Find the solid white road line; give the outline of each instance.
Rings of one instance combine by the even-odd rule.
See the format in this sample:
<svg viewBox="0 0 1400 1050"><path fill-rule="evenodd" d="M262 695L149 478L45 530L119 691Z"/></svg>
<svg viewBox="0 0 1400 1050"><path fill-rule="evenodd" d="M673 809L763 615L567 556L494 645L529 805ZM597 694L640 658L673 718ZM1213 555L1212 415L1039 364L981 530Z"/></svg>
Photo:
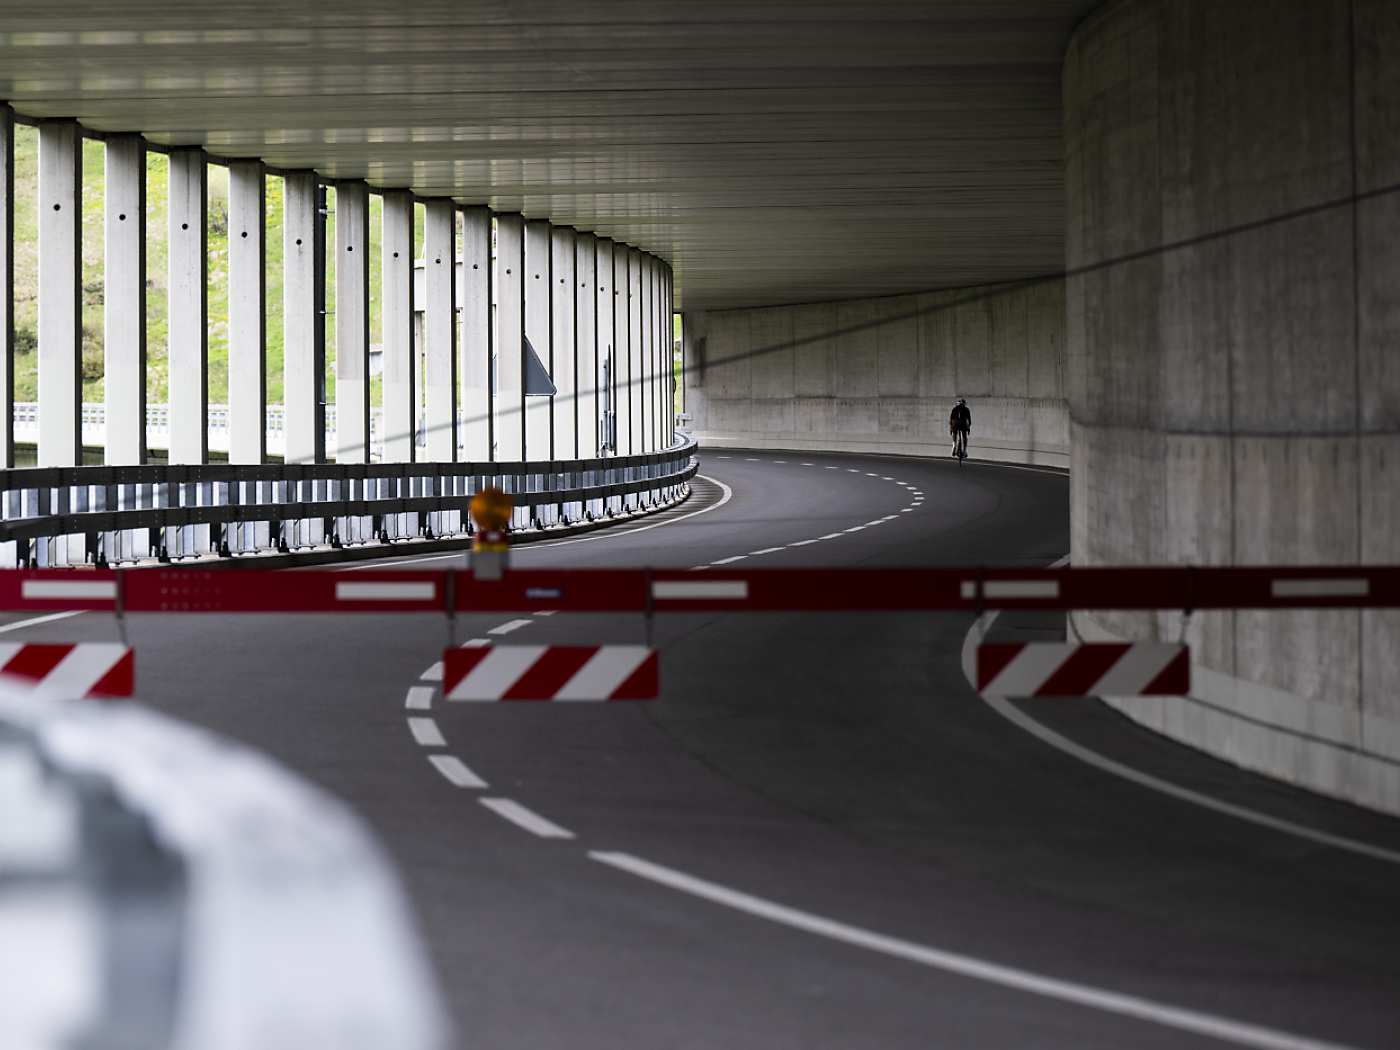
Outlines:
<svg viewBox="0 0 1400 1050"><path fill-rule="evenodd" d="M780 547L772 547L766 548L752 552L750 552L750 556L760 555L778 552L784 550L784 547L778 546Z"/></svg>
<svg viewBox="0 0 1400 1050"><path fill-rule="evenodd" d="M427 681L442 681L443 677L443 663L439 661L433 664L424 671L420 676L420 680Z"/></svg>
<svg viewBox="0 0 1400 1050"><path fill-rule="evenodd" d="M1005 698L982 696L983 700L1000 715L1051 746L1104 771L1158 792L1232 817L1331 847L1363 855L1393 864L1400 864L1400 852L1312 828L1242 807L1160 779L1108 758L1065 737L1035 720ZM964 640L962 652L962 668L969 683L975 690L977 645L1000 613L992 611L972 626Z"/></svg>
<svg viewBox="0 0 1400 1050"><path fill-rule="evenodd" d="M820 536L817 540L826 540L839 538L844 534L840 532Z"/></svg>
<svg viewBox="0 0 1400 1050"><path fill-rule="evenodd" d="M1341 1045L1040 974L880 934L769 901L623 853L590 851L588 857L642 878L745 913L840 942L1000 986L1262 1050L1348 1050Z"/></svg>
<svg viewBox="0 0 1400 1050"><path fill-rule="evenodd" d="M701 479L719 486L724 491L721 499L708 507L669 519L636 528L616 532L606 530L594 535L590 535L577 538L531 544L529 548L522 549L555 547L559 546L617 538L673 524L718 509L729 502L733 496L732 489L717 479L708 476L696 474Z"/></svg>
<svg viewBox="0 0 1400 1050"><path fill-rule="evenodd" d="M749 555L738 555L714 561L709 564L713 565L723 565L745 559Z"/></svg>
<svg viewBox="0 0 1400 1050"><path fill-rule="evenodd" d="M816 539L806 539L808 540L796 541L788 545L791 547L795 547L807 545L818 542Z"/></svg>
<svg viewBox="0 0 1400 1050"><path fill-rule="evenodd" d="M0 633L7 632L81 615L86 610L74 610L54 613L35 617L0 626Z"/></svg>
<svg viewBox="0 0 1400 1050"><path fill-rule="evenodd" d="M543 838L573 839L576 835L512 800L504 798L480 798L481 804L521 828Z"/></svg>
<svg viewBox="0 0 1400 1050"><path fill-rule="evenodd" d="M427 710L431 708L434 691L433 687L415 686L408 689L405 704L406 708L414 710ZM439 670L438 680L441 680L441 671Z"/></svg>
<svg viewBox="0 0 1400 1050"><path fill-rule="evenodd" d="M456 755L434 754L427 757L433 766L451 783L456 787L482 789L488 787L487 783L473 772Z"/></svg>
<svg viewBox="0 0 1400 1050"><path fill-rule="evenodd" d="M434 719L429 717L411 717L407 720L411 732L415 740L420 746L431 747L439 747L446 746L446 741Z"/></svg>
<svg viewBox="0 0 1400 1050"><path fill-rule="evenodd" d="M520 628L531 624L534 621L530 619L516 619L488 630L487 634L495 636L500 636L508 634Z"/></svg>

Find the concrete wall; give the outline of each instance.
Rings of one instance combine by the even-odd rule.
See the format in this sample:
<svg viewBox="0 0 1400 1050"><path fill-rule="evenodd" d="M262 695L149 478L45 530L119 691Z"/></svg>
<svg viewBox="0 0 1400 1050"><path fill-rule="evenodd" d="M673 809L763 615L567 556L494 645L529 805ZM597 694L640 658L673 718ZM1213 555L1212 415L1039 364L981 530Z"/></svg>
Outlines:
<svg viewBox="0 0 1400 1050"><path fill-rule="evenodd" d="M705 313L686 314L686 410L692 414L692 430L704 445L948 455L947 419L956 398L967 397L974 416L970 455L984 459L1068 466L1068 414L1065 393L1064 288L1058 280L1034 285L998 286L886 298Z"/></svg>
<svg viewBox="0 0 1400 1050"><path fill-rule="evenodd" d="M1077 29L1064 66L1069 273L1143 251L1147 256L1071 277L1067 284L1073 559L1077 565L1141 563L1251 564L1396 563L1400 556L1400 197L1390 192L1353 203L1352 196L1400 183L1400 5L1384 0L1128 0L1105 5ZM1400 812L1400 613L1348 611L1265 613L1198 615L1187 633L1201 666L1195 700L1121 703L1135 718L1242 764L1369 805ZM1176 637L1179 615L1076 617L1085 634Z"/></svg>

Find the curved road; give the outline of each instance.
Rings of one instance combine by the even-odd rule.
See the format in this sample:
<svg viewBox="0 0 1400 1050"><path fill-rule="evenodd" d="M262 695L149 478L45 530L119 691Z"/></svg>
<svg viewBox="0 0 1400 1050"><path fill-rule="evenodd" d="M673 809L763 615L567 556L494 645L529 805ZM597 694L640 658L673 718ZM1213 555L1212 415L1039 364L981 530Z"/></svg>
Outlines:
<svg viewBox="0 0 1400 1050"><path fill-rule="evenodd" d="M831 614L674 614L657 618L663 697L652 705L444 704L430 677L447 635L442 619L423 616L146 616L130 624L144 701L257 746L334 791L367 817L400 863L465 1047L971 1047L1400 1047L1400 823L1251 776L1155 737L1094 702L1040 701L1018 705L1037 724L1130 768L1282 823L1265 827L1134 783L1046 743L982 702L960 670L970 616ZM693 499L657 518L514 551L517 566L772 566L1049 564L1068 551L1068 479L1050 471L881 457L706 452ZM639 616L463 617L457 638L541 642L640 642ZM26 631L35 638L111 638L112 622L91 615ZM1046 623L1007 618L995 628L1010 638L1046 633ZM1319 830L1375 849L1370 855L1291 832ZM487 785L456 787L430 760Z"/></svg>

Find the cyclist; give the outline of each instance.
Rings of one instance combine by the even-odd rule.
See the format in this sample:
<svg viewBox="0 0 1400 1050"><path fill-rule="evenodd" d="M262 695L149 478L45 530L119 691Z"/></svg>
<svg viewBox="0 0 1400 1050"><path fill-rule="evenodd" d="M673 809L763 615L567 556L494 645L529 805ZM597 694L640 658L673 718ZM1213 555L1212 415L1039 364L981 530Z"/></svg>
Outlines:
<svg viewBox="0 0 1400 1050"><path fill-rule="evenodd" d="M950 434L953 438L953 442L951 455L957 458L966 458L967 440L971 427L971 414L964 398L958 398L950 416Z"/></svg>

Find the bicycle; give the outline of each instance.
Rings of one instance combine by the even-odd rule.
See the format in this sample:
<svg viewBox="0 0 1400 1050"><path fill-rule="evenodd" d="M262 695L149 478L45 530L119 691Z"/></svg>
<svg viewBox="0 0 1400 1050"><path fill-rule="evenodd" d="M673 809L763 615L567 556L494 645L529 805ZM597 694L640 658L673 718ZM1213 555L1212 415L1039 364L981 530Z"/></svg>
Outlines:
<svg viewBox="0 0 1400 1050"><path fill-rule="evenodd" d="M953 430L953 446L952 455L958 460L960 468L967 455L967 445L968 431L964 430Z"/></svg>

